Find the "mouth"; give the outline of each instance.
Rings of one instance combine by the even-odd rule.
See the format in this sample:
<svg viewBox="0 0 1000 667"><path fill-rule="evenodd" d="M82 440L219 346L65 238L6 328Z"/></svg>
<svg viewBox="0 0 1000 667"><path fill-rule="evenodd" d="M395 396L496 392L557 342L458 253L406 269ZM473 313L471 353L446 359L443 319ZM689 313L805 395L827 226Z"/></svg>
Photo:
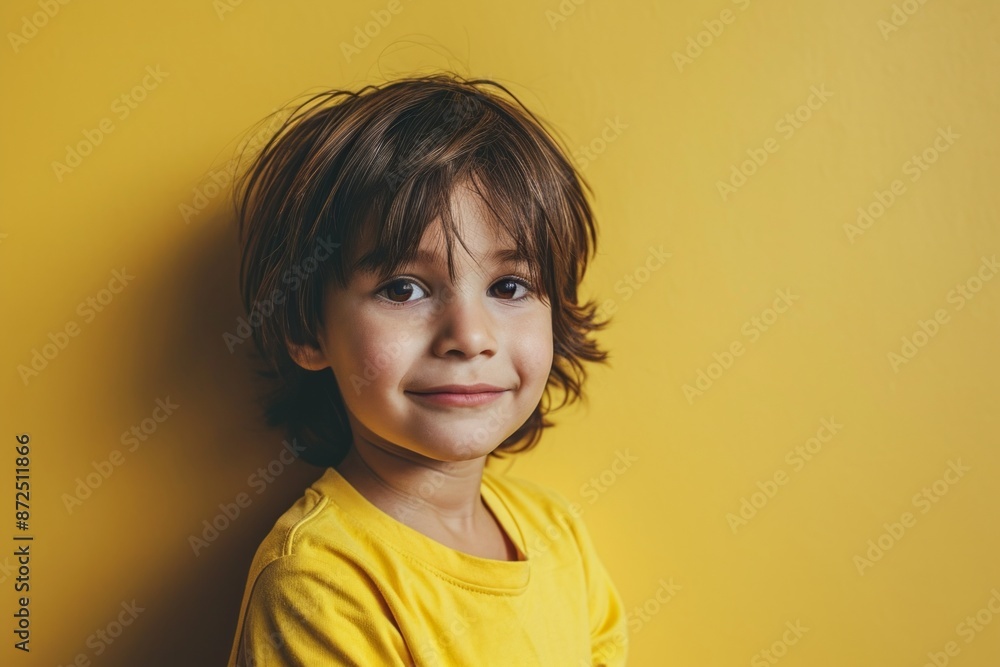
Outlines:
<svg viewBox="0 0 1000 667"><path fill-rule="evenodd" d="M449 384L429 387L417 390L411 390L411 393L429 394L434 393L467 394L476 393L501 392L506 390L502 387L496 386L484 383L478 383L469 385Z"/></svg>
<svg viewBox="0 0 1000 667"><path fill-rule="evenodd" d="M483 384L478 385L450 385L431 388L427 390L413 391L404 391L419 401L433 405L461 407L482 405L494 401L508 391L502 388Z"/></svg>

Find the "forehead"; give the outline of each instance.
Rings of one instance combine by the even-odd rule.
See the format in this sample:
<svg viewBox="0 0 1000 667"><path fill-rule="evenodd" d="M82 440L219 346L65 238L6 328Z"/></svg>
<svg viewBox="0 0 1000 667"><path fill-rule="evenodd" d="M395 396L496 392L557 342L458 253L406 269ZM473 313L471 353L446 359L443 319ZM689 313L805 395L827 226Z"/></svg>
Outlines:
<svg viewBox="0 0 1000 667"><path fill-rule="evenodd" d="M373 219L358 239L358 252L352 266L357 273L380 275L386 274L402 266L419 265L442 265L451 262L471 261L485 266L516 263L530 263L531 259L523 244L516 241L513 230L507 229L474 192L464 185L454 188L449 201L448 225L439 214L422 227L412 219L397 225L391 230L379 226Z"/></svg>
<svg viewBox="0 0 1000 667"><path fill-rule="evenodd" d="M473 258L488 264L496 264L525 262L529 259L527 255L509 243L497 244L486 253L481 253L479 257ZM444 263L447 259L443 249L422 246L412 253L411 263L418 264L429 264Z"/></svg>
<svg viewBox="0 0 1000 667"><path fill-rule="evenodd" d="M490 238L488 244L471 244L465 239L472 252L467 252L457 240L452 248L452 256L460 256L475 264L479 264L486 267L508 265L527 265L531 262L529 255L520 249L511 241ZM448 251L443 242L433 243L425 241L418 247L404 254L398 264L402 267L434 267L445 266L448 261ZM393 271L387 251L382 248L372 248L369 244L354 264L354 273L358 275L380 277Z"/></svg>

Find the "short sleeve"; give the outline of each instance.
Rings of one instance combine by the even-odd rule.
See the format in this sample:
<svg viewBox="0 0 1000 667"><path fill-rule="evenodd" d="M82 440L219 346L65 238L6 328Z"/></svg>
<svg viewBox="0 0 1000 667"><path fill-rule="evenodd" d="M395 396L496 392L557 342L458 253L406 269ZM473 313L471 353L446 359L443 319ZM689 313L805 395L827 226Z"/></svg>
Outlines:
<svg viewBox="0 0 1000 667"><path fill-rule="evenodd" d="M389 608L368 575L346 562L333 565L319 559L290 555L271 562L259 574L249 595L241 632L237 640L235 667L303 667L317 665L336 667L365 667L373 665L392 667L411 667L413 662Z"/></svg>
<svg viewBox="0 0 1000 667"><path fill-rule="evenodd" d="M586 525L568 500L559 491L546 487L549 493L565 513L567 522L571 527L581 555L587 589L588 609L591 639L591 660L593 667L625 667L628 649L627 616L622 598L600 558Z"/></svg>
<svg viewBox="0 0 1000 667"><path fill-rule="evenodd" d="M574 521L574 528L583 559L588 592L588 602L590 621L592 663L594 667L625 667L628 646L627 619L624 604L620 595L598 554L587 529L582 520L578 516Z"/></svg>

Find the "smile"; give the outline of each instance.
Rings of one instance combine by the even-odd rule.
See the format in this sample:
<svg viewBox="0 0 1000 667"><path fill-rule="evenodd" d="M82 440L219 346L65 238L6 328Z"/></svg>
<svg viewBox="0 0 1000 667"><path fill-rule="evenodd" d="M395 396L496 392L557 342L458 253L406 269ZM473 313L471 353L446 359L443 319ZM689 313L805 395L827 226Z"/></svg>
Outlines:
<svg viewBox="0 0 1000 667"><path fill-rule="evenodd" d="M477 406L492 402L504 394L506 390L469 393L436 392L428 393L404 392L422 402L440 406L459 407Z"/></svg>

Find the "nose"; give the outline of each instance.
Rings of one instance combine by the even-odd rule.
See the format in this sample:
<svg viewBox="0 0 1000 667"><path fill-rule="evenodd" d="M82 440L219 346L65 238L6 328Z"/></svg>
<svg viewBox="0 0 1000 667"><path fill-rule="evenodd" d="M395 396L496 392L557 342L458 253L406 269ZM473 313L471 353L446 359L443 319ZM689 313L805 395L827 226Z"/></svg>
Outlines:
<svg viewBox="0 0 1000 667"><path fill-rule="evenodd" d="M456 355L470 359L480 354L494 355L497 350L497 341L495 335L496 320L482 296L450 289L443 297L433 318L432 326L436 329L433 347L434 354L443 357Z"/></svg>

